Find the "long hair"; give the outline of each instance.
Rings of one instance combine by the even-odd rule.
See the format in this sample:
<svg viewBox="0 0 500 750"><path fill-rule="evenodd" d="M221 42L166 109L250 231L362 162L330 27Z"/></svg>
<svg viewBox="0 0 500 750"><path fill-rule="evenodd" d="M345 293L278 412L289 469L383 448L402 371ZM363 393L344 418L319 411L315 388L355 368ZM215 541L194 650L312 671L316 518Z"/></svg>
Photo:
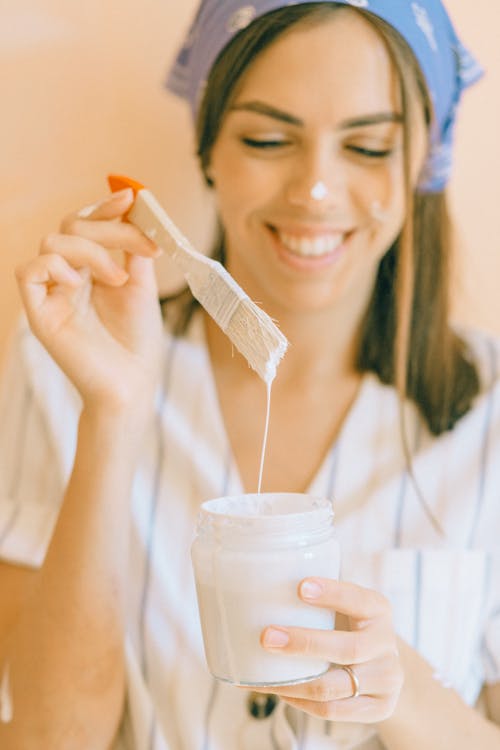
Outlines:
<svg viewBox="0 0 500 750"><path fill-rule="evenodd" d="M373 25L385 43L399 78L404 120L406 217L399 237L381 260L371 299L364 319L356 361L358 372L375 372L383 383L393 385L400 395L401 404L407 397L417 405L431 433L438 435L452 428L469 409L480 388L478 372L465 343L450 326L450 269L452 252L451 229L444 192L421 194L414 190L410 176L412 122L416 112L423 111L428 127L432 119L432 106L420 67L405 40L387 23L370 13L351 7L348 11L359 13ZM211 151L241 76L257 55L294 24L318 24L345 6L332 3L309 3L281 8L257 18L248 28L238 33L221 53L212 68L201 104L197 122L198 155L207 184L212 184L207 173L210 163ZM174 332L183 333L197 304L187 290L179 294ZM212 255L224 262L224 242L221 230Z"/></svg>

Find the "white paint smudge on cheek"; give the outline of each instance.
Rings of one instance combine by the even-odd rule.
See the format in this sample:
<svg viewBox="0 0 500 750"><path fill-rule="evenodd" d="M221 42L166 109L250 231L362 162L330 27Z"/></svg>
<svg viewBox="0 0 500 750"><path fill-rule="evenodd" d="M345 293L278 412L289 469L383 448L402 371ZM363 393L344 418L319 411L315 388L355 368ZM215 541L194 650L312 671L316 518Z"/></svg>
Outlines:
<svg viewBox="0 0 500 750"><path fill-rule="evenodd" d="M370 213L373 218L377 221L381 223L386 221L388 217L387 211L383 209L381 202L378 200L374 200L371 205L370 209Z"/></svg>

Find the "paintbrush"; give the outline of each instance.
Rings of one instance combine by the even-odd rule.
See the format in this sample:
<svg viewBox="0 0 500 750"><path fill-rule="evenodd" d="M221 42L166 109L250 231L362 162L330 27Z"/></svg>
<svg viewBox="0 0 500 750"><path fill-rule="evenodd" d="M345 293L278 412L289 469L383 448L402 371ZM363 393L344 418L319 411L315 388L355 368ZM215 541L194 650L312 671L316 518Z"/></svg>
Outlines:
<svg viewBox="0 0 500 750"><path fill-rule="evenodd" d="M187 239L175 225L152 193L141 184L125 176L110 175L107 180L113 192L127 188L133 188L135 201L126 218L141 230L152 241L166 252L181 270L193 295L219 326L262 379L269 383L274 379L277 367L288 346L287 340L269 316L252 301L220 263L195 250Z"/></svg>

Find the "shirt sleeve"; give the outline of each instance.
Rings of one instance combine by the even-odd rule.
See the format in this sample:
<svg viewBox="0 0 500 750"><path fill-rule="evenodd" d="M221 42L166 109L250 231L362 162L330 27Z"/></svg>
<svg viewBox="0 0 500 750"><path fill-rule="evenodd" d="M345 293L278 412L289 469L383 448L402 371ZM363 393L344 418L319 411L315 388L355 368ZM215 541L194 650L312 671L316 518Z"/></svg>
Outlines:
<svg viewBox="0 0 500 750"><path fill-rule="evenodd" d="M492 555L492 559L490 587L492 598L490 613L486 623L482 645L482 656L485 680L489 684L500 683L500 550Z"/></svg>
<svg viewBox="0 0 500 750"><path fill-rule="evenodd" d="M489 561L488 595L485 601L485 610L486 614L481 647L481 653L484 679L487 684L500 683L500 465L498 460L500 448L500 340L483 335L483 380L491 390L489 413L488 438L484 458L484 482L485 488L484 499L477 514L477 538L487 552Z"/></svg>
<svg viewBox="0 0 500 750"><path fill-rule="evenodd" d="M2 373L0 392L0 559L36 568L42 564L55 524L74 457L76 442L76 432L81 403L76 391L42 346L30 332L26 320L22 318L12 338Z"/></svg>

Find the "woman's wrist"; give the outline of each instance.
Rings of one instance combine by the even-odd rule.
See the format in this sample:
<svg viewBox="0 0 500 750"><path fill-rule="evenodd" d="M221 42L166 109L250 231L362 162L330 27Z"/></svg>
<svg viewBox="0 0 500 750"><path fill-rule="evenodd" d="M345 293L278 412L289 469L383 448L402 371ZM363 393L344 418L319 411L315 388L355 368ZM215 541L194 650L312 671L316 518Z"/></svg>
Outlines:
<svg viewBox="0 0 500 750"><path fill-rule="evenodd" d="M414 723L420 723L422 718L420 713L421 701L430 688L439 688L433 677L433 669L415 650L402 640L398 638L398 647L405 676L404 683L395 710L391 716L379 724L379 730L382 737L386 733L391 736L396 732L403 734L411 731Z"/></svg>
<svg viewBox="0 0 500 750"><path fill-rule="evenodd" d="M84 429L94 435L99 435L101 440L112 440L118 445L124 442L131 447L139 443L143 437L146 427L153 417L154 413L154 397L146 399L136 400L132 403L121 402L114 400L89 400L84 403L80 418L80 430Z"/></svg>
<svg viewBox="0 0 500 750"><path fill-rule="evenodd" d="M415 650L399 639L398 644L405 674L405 680L396 709L390 717L377 725L380 738L388 750L418 750L424 746L429 750L447 748L461 750L470 747L469 739L476 737L485 738L482 745L480 740L476 747L488 748L497 746L498 738L498 728L494 727L463 701L459 694L438 679L432 666Z"/></svg>

